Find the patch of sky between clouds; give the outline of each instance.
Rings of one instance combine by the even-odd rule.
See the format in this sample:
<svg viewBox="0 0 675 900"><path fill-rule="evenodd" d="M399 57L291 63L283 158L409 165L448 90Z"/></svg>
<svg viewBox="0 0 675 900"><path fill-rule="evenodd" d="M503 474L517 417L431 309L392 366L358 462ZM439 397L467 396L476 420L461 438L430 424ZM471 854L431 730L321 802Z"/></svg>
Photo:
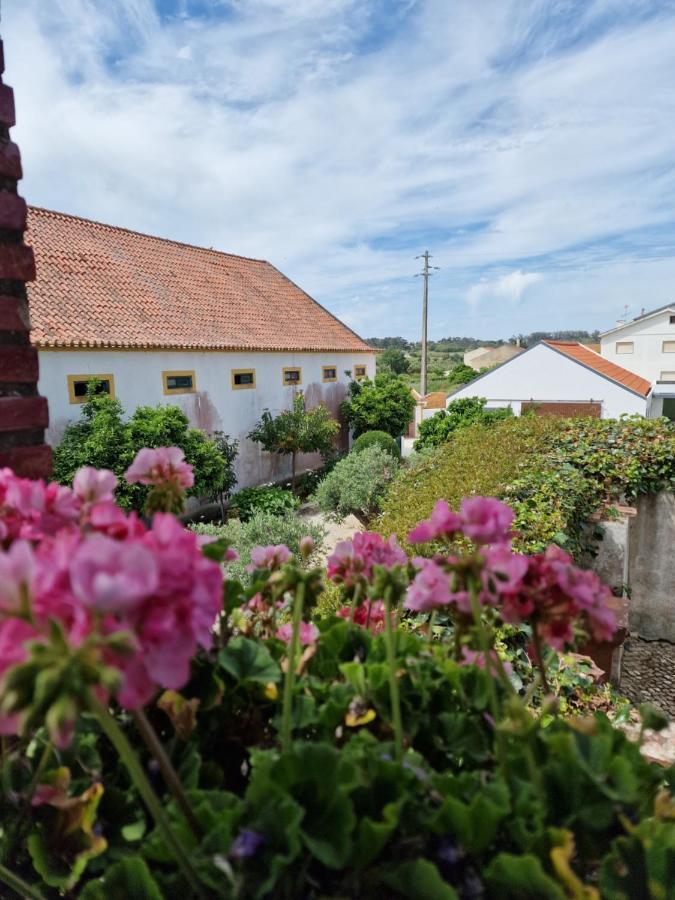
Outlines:
<svg viewBox="0 0 675 900"><path fill-rule="evenodd" d="M473 222L450 228L409 225L378 237L374 237L368 241L369 248L376 251L399 252L409 252L416 255L428 248L431 252L433 247L441 245L446 246L465 239L469 236L477 235L487 230L492 226L489 220Z"/></svg>

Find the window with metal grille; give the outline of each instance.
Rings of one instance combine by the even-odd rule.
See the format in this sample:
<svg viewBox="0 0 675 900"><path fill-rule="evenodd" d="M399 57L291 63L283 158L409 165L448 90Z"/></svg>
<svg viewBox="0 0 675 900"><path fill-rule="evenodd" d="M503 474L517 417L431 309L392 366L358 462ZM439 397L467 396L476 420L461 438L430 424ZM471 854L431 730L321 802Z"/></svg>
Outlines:
<svg viewBox="0 0 675 900"><path fill-rule="evenodd" d="M113 376L109 374L101 375L102 374L88 375L71 375L67 376L69 399L71 403L85 403L88 386L91 381L97 381L96 385L95 392L99 394L107 394L114 397L114 383Z"/></svg>
<svg viewBox="0 0 675 900"><path fill-rule="evenodd" d="M325 382L333 382L337 380L337 368L330 366L322 366L323 380Z"/></svg>
<svg viewBox="0 0 675 900"><path fill-rule="evenodd" d="M242 370L232 370L232 387L235 389L254 388L256 383L255 369L246 370L240 369Z"/></svg>
<svg viewBox="0 0 675 900"><path fill-rule="evenodd" d="M162 373L164 390L164 394L189 393L194 392L196 388L196 381L194 371L170 371Z"/></svg>
<svg viewBox="0 0 675 900"><path fill-rule="evenodd" d="M287 385L297 385L301 383L301 369L296 367L287 367L283 369L283 383Z"/></svg>

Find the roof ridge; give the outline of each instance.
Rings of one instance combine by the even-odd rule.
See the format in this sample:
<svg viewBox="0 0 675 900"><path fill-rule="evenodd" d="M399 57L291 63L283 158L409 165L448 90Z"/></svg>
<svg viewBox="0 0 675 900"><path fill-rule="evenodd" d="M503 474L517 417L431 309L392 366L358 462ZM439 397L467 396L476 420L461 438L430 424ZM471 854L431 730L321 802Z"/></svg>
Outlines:
<svg viewBox="0 0 675 900"><path fill-rule="evenodd" d="M549 346L554 350L558 348L561 353L579 364L583 365L617 384L642 396L648 396L651 389L651 382L634 372L604 357L599 353L581 342L558 342L550 340L543 340L542 343ZM583 350L594 355L600 359L606 367L612 370L617 370L629 379L636 380L644 385L641 393L608 371L602 371L598 368L572 355L565 353L562 346L570 346L579 347Z"/></svg>
<svg viewBox="0 0 675 900"><path fill-rule="evenodd" d="M257 258L201 246L156 235L123 226L112 225L98 220L37 206L30 204L28 208L29 212L45 213L58 218L74 219L107 230L121 232L153 240L160 241L208 253L214 253L221 256L227 256L272 266L268 260L261 258Z"/></svg>

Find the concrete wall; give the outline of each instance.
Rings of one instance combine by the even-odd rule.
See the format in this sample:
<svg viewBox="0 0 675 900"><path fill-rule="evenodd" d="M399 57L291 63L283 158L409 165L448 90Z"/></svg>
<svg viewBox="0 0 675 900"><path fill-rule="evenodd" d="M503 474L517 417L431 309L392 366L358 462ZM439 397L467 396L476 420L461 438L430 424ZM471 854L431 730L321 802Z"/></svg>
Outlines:
<svg viewBox="0 0 675 900"><path fill-rule="evenodd" d="M520 415L522 402L575 402L591 400L602 403L602 418L614 418L624 414L638 413L644 416L647 412L647 401L545 345L541 343L517 356L500 367L482 376L448 397L448 403L460 398L476 396L486 398L490 407L510 406L516 415Z"/></svg>
<svg viewBox="0 0 675 900"><path fill-rule="evenodd" d="M67 424L79 418L80 405L69 402L68 375L111 374L114 379L115 394L129 414L139 405L173 404L183 408L192 424L208 433L221 431L240 442L236 468L239 487L282 479L290 474L290 459L266 453L246 438L266 407L276 413L291 406L294 388L282 382L283 367L299 366L302 370L301 389L310 408L322 401L337 418L340 403L345 398L349 381L346 371L353 372L355 365L365 365L370 378L375 375L375 355L363 353L228 353L222 352L40 351L39 391L48 398L51 424L47 437L50 443L56 444ZM195 371L196 391L192 393L166 395L163 390L163 371ZM232 389L231 369L255 368L257 385L251 389ZM322 366L336 366L338 380L329 384L322 381ZM319 464L318 455L299 458L299 468Z"/></svg>
<svg viewBox="0 0 675 900"><path fill-rule="evenodd" d="M601 338L601 355L611 361L651 381L670 380L664 373L675 373L675 352L663 353L663 341L675 341L675 324L670 324L670 316L675 314L675 307L673 311L665 311L642 321L626 324ZM633 347L630 353L617 353L617 344L633 343Z"/></svg>
<svg viewBox="0 0 675 900"><path fill-rule="evenodd" d="M631 590L629 623L631 632L638 632L643 638L675 641L675 542L675 495L665 492L657 495L640 497L637 505L638 513L631 526L629 580Z"/></svg>

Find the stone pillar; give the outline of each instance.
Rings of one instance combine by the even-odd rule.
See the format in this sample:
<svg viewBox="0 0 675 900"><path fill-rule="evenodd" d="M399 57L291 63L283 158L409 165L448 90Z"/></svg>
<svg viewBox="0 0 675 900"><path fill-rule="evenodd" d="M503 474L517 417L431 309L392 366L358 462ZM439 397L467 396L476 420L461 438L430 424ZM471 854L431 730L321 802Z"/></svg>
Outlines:
<svg viewBox="0 0 675 900"><path fill-rule="evenodd" d="M33 250L24 243L27 213L25 200L17 194L17 182L23 177L18 146L11 141L9 131L15 123L14 98L12 88L2 83L4 68L3 44L0 40L0 467L10 467L19 475L35 478L48 476L51 470L51 450L44 442L44 431L48 423L47 400L37 394L38 362L37 352L30 344L29 334L30 328L26 283L36 278Z"/></svg>

